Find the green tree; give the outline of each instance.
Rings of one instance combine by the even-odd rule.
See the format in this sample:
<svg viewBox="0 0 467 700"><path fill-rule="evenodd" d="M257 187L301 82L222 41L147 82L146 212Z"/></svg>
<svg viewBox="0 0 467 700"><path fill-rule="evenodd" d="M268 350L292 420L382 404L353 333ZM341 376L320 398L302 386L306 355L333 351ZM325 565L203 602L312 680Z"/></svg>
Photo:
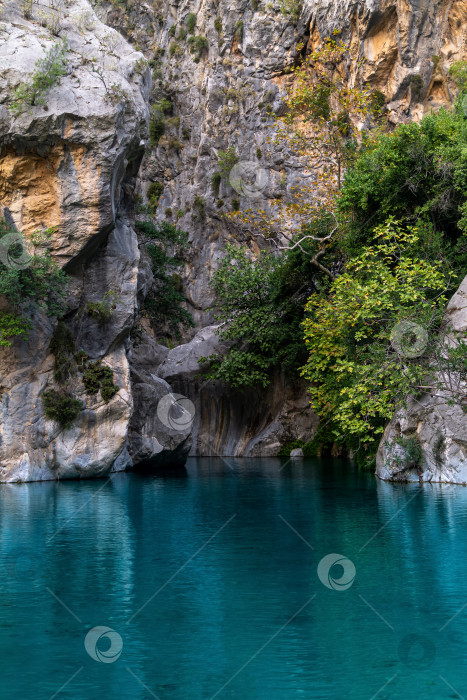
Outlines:
<svg viewBox="0 0 467 700"><path fill-rule="evenodd" d="M412 392L419 393L427 388L427 376L433 369L433 351L438 343L443 311L452 282L441 261L435 262L420 257L420 242L416 225L407 231L390 218L386 223L375 230L372 243L350 262L345 271L332 283L329 293L310 297L306 309L307 317L304 323L305 337L309 355L302 374L308 380L312 405L325 423L331 427L335 440L354 446L360 445L364 454L373 454L384 425Z"/></svg>
<svg viewBox="0 0 467 700"><path fill-rule="evenodd" d="M432 254L447 256L461 269L467 262L465 253L466 241L462 234L467 231L467 122L461 108L457 108L427 115L421 122L401 125L390 134L381 134L362 152L347 172L338 200L345 249L349 255L358 254L371 239L374 227L384 222L389 215L410 224L423 218L426 239L430 238L437 249Z"/></svg>
<svg viewBox="0 0 467 700"><path fill-rule="evenodd" d="M228 244L226 253L213 277L213 285L218 297L219 307L218 319L221 323L218 335L228 344L225 354L211 355L207 376L211 379L221 380L235 387L242 387L258 385L267 386L270 382L273 370L279 367L292 378L298 378L298 369L305 359L305 350L301 325L303 318L305 300L314 288L308 261L297 251L290 255L284 253L280 256L263 253L257 258L246 249Z"/></svg>
<svg viewBox="0 0 467 700"><path fill-rule="evenodd" d="M52 259L48 246L55 229L37 232L27 239L16 232L2 219L0 223L0 248L2 252L0 259L0 297L6 301L6 308L0 311L0 345L9 347L14 336L26 337L32 326L32 317L38 309L50 316L60 316L66 308L66 300L68 277ZM2 244L2 239L12 234L19 240L11 244ZM18 262L27 259L26 268Z"/></svg>

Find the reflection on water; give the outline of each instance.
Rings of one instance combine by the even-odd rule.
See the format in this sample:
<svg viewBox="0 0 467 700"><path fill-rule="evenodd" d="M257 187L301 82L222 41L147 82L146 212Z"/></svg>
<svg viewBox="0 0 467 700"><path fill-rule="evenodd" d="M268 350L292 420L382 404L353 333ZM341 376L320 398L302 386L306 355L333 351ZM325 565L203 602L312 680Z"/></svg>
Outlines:
<svg viewBox="0 0 467 700"><path fill-rule="evenodd" d="M3 663L1 699L19 698L67 698L93 700L97 698L183 700L242 697L255 699L316 698L378 698L446 698L467 695L467 678L463 668L467 638L466 545L467 489L449 485L388 484L355 471L350 464L335 460L299 460L288 464L278 459L257 460L209 458L189 461L187 471L161 475L117 474L106 481L0 485L0 651Z"/></svg>

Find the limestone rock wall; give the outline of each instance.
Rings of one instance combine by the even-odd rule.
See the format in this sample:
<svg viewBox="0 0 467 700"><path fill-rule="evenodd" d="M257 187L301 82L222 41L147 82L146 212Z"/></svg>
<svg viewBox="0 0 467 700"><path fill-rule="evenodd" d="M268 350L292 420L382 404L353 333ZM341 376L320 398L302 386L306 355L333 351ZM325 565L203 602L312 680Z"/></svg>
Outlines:
<svg viewBox="0 0 467 700"><path fill-rule="evenodd" d="M193 454L276 454L281 443L290 439L311 439L317 426L303 387L290 387L278 373L269 390L241 396L219 386L207 385L198 379L197 346L211 342L214 298L209 281L228 240L241 240L256 248L247 227L228 218L234 208L258 207L268 211L275 196L286 198L306 174L295 156L271 142L275 115L283 111L283 97L292 84L299 40L311 49L338 28L362 60L358 75L348 74L350 84L362 77L386 96L389 120L394 123L421 117L429 109L452 101L452 88L446 74L451 62L466 56L467 0L306 0L302 3L258 0L171 0L100 2L93 7L85 0L33 0L30 14L19 0L0 0L0 208L26 235L42 227L57 227L52 243L55 259L71 274L68 322L80 349L113 368L120 390L108 404L85 394L78 376L74 390L86 406L73 428L65 432L44 418L41 393L53 385L52 358L48 351L53 322L42 317L28 340L0 350L0 480L97 476L138 463L182 462L190 448L191 422L175 433L158 415L159 400L173 389L188 396L195 406ZM182 345L167 352L148 334L137 344L131 335L141 304L152 283L152 275L133 228L136 202L146 203L149 185L157 181L163 186L155 217L175 223L189 234L190 247L182 274L186 305L195 319L195 329L185 334ZM48 92L46 108L37 106L15 118L9 108L11 93L52 45L65 37L69 48L67 75ZM268 174L254 202L223 179L217 193L211 179L219 171L218 152L233 147L239 160L252 162ZM86 313L86 303L100 301L108 290L116 293L118 299L111 321L104 329ZM149 113L164 100L164 133L155 146L148 141ZM196 19L192 35L187 25L190 12Z"/></svg>
<svg viewBox="0 0 467 700"><path fill-rule="evenodd" d="M356 75L349 70L349 84L361 79L385 95L390 123L420 118L431 109L451 102L454 92L446 71L453 62L467 56L467 0L308 0L286 3L289 8L299 7L297 22L290 12L281 12L282 2L239 0L157 0L152 5L128 0L124 9L108 2L98 11L138 46L152 63L154 77L151 104L167 98L171 105L165 115L165 131L157 146L146 151L141 170L138 191L144 200L150 182L160 182L165 187L157 205L157 218L170 220L190 233L190 255L183 273L187 305L196 320L196 330L211 323L214 298L208 282L227 241L233 238L252 242L248 227L227 218L237 198L241 209L253 206L268 211L273 197L288 197L293 187L305 176L299 160L269 141L273 133L274 114L280 114L284 95L293 82L292 68L299 59L296 46L300 40L311 50L336 29L361 61ZM255 201L238 194L224 177L218 195L212 188L212 176L219 171L218 152L233 146L240 161L251 161L267 172L267 183ZM190 52L189 36L206 38L207 48ZM189 13L197 16L193 35L186 34Z"/></svg>
<svg viewBox="0 0 467 700"><path fill-rule="evenodd" d="M151 79L145 60L119 33L102 23L85 0L48 6L33 2L31 14L26 20L22 2L8 2L1 8L0 25L0 213L27 235L40 228L56 228L51 241L52 254L71 276L69 306L66 322L75 335L76 348L111 368L119 391L108 403L86 393L79 372L67 386L82 403L84 409L68 430L45 418L41 396L46 389L55 388L49 344L55 321L37 313L29 340L16 340L10 348L0 348L0 481L18 481L105 476L113 469L123 469L138 461L138 449L134 447L132 437L140 428L135 411L129 359L130 353L129 335L140 302L150 287L152 273L144 266L133 226L136 178L148 137L148 101ZM46 105L34 106L15 117L10 108L12 92L54 44L65 39L68 47L66 75L47 92ZM156 460L175 450L178 459L189 451L189 429L173 437L161 422L151 425L151 443L144 456ZM100 302L108 291L115 292L116 306L109 323L102 326L85 311L89 302ZM148 386L157 386L159 398L171 390L149 377Z"/></svg>

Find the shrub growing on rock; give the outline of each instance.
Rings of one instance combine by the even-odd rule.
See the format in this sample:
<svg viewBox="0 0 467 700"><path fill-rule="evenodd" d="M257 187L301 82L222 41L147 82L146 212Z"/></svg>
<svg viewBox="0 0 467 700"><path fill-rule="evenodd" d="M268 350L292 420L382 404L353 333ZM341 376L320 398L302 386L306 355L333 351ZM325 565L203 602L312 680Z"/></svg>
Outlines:
<svg viewBox="0 0 467 700"><path fill-rule="evenodd" d="M189 13L187 17L187 30L189 34L193 34L196 25L197 19L197 15L194 13Z"/></svg>
<svg viewBox="0 0 467 700"><path fill-rule="evenodd" d="M100 391L103 400L108 403L113 396L119 391L119 387L113 383L113 372L110 367L102 365L100 361L97 361L88 363L83 373L83 383L88 394L95 395Z"/></svg>
<svg viewBox="0 0 467 700"><path fill-rule="evenodd" d="M66 41L64 40L53 45L51 49L47 52L44 58L37 61L35 65L35 70L31 76L14 91L11 106L12 113L17 116L32 106L45 105L46 101L45 97L48 91L53 85L57 84L66 73L67 67L67 63L66 59L68 48Z"/></svg>
<svg viewBox="0 0 467 700"><path fill-rule="evenodd" d="M11 227L4 219L0 219L0 296L4 297L8 305L7 309L0 312L0 346L9 347L13 337L27 337L29 331L32 327L32 318L38 310L45 311L50 316L60 316L65 309L68 277L52 259L48 246L50 239L56 231L52 228L32 234L28 239Z"/></svg>
<svg viewBox="0 0 467 700"><path fill-rule="evenodd" d="M71 427L73 422L83 408L81 402L75 398L70 393L63 391L49 390L42 393L42 399L44 406L45 414L48 419L56 421L62 427L66 429Z"/></svg>

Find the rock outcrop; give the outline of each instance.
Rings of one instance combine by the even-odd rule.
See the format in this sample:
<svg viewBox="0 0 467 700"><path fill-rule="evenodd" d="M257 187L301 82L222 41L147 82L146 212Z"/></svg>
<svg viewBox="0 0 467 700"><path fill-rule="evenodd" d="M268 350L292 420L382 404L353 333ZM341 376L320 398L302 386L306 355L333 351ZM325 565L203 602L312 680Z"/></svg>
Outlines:
<svg viewBox="0 0 467 700"><path fill-rule="evenodd" d="M205 367L199 359L208 357L213 353L222 353L225 347L216 332L218 326L210 326L200 330L190 342L170 350L157 370L157 374L168 381L175 391L189 398L194 406L193 437L192 455L205 456L215 455L256 457L277 455L282 444L295 440L311 441L319 420L310 409L309 400L303 385L297 384L293 385L278 371L267 388L247 389L243 391L233 390L220 382L208 382L202 378Z"/></svg>
<svg viewBox="0 0 467 700"><path fill-rule="evenodd" d="M454 403L437 391L417 399L411 397L406 409L398 412L387 427L380 444L377 456L377 474L381 479L409 481L445 482L467 484L467 414L458 402ZM450 328L458 332L467 333L467 276L446 308L446 320ZM417 446L415 451L410 449L411 445ZM463 384L467 396L467 384Z"/></svg>
<svg viewBox="0 0 467 700"><path fill-rule="evenodd" d="M15 340L11 348L0 348L0 481L23 481L104 476L112 470L128 467L141 458L140 433L145 436L144 459L163 462L172 450L178 460L190 450L188 432L175 434L162 423L140 425L136 416L141 397L135 402L128 355L129 335L141 300L151 285L151 273L143 263L133 225L136 177L148 138L148 102L151 75L143 56L132 48L119 33L101 23L86 0L79 0L62 8L52 4L46 12L33 1L28 20L20 2L7 2L0 18L0 212L27 235L38 229L54 227L51 245L53 256L71 276L69 306L66 323L73 331L77 349L112 371L118 391L106 404L100 393L89 395L78 371L68 385L84 408L68 430L45 418L42 394L54 386L53 359L48 349L55 322L38 312L28 341ZM67 42L67 73L47 91L46 104L26 107L17 117L9 108L14 90L33 72L35 64L59 41ZM86 311L89 303L100 303L110 291L115 302L112 316L104 325ZM166 382L156 383L155 395L159 398L171 392Z"/></svg>

